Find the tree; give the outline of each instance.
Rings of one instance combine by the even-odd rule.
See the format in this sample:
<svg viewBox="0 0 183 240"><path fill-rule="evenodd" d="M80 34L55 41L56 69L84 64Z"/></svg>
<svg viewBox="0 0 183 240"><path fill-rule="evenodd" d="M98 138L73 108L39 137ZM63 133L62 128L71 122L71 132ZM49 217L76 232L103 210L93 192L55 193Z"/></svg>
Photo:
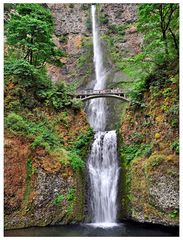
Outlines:
<svg viewBox="0 0 183 240"><path fill-rule="evenodd" d="M179 35L179 4L166 4L162 3L160 4L141 4L139 8L139 12L138 29L145 35L144 40L144 46L147 53L153 52L157 51L157 57L160 52L163 57L162 50L163 49L165 54L163 59L162 57L160 58L164 61L168 57L174 57L179 54L179 45L178 41Z"/></svg>
<svg viewBox="0 0 183 240"><path fill-rule="evenodd" d="M47 61L52 58L50 57L63 56L63 52L58 50L53 42L52 38L53 30L54 30L53 25L53 18L49 10L45 8L39 4L16 4L16 11L12 14L10 19L6 27L7 36L7 40L8 44L14 46L20 52L21 50L21 57L28 61L32 65L38 67L42 66Z"/></svg>

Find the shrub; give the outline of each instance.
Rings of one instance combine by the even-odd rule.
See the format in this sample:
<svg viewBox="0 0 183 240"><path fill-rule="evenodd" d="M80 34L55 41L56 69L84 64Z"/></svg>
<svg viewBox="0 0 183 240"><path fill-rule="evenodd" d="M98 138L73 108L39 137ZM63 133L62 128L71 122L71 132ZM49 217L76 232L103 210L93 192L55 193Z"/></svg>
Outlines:
<svg viewBox="0 0 183 240"><path fill-rule="evenodd" d="M62 81L59 82L55 84L53 84L48 89L44 89L40 90L38 94L40 99L43 101L44 101L45 105L48 106L52 107L57 110L58 110L65 107L71 106L71 98L70 94L71 90L71 87L64 82Z"/></svg>
<svg viewBox="0 0 183 240"><path fill-rule="evenodd" d="M124 161L128 164L133 160L138 157L143 156L149 156L151 153L152 146L150 144L146 144L132 143L134 144L124 145L120 151L122 158L123 160L124 158Z"/></svg>
<svg viewBox="0 0 183 240"><path fill-rule="evenodd" d="M68 156L70 161L71 167L72 165L73 170L76 170L84 168L84 162L79 156L78 152L75 150L70 150L68 154Z"/></svg>
<svg viewBox="0 0 183 240"><path fill-rule="evenodd" d="M176 140L171 144L170 148L174 151L177 153L175 154L179 154L179 142L180 141Z"/></svg>
<svg viewBox="0 0 183 240"><path fill-rule="evenodd" d="M82 101L82 100L74 98L74 99L71 100L72 104L72 108L75 110L81 110L84 106L83 102Z"/></svg>
<svg viewBox="0 0 183 240"><path fill-rule="evenodd" d="M169 217L173 219L175 219L178 215L178 210L173 210L173 211L169 213Z"/></svg>
<svg viewBox="0 0 183 240"><path fill-rule="evenodd" d="M7 60L5 61L4 70L5 77L8 76L14 76L13 81L13 82L18 83L22 86L26 88L32 87L36 88L36 87L40 88L39 84L44 83L44 79L38 70L32 65L28 62L24 60L20 59L16 60L14 59L10 59L12 60Z"/></svg>
<svg viewBox="0 0 183 240"><path fill-rule="evenodd" d="M124 35L125 33L126 26L125 25L121 25L113 24L109 26L109 33L111 33L115 34Z"/></svg>
<svg viewBox="0 0 183 240"><path fill-rule="evenodd" d="M49 149L53 149L59 147L63 144L63 141L55 131L54 127L49 123L48 123L47 119L41 122L34 122L27 119L15 113L10 113L5 119L5 127L18 133L23 135L32 141L31 147L34 149L38 146L45 147L43 148Z"/></svg>
<svg viewBox="0 0 183 240"><path fill-rule="evenodd" d="M104 16L105 15L101 16L100 15L99 20L100 24L107 24L108 23L108 19L106 15Z"/></svg>
<svg viewBox="0 0 183 240"><path fill-rule="evenodd" d="M58 114L57 115L54 119L53 122L55 124L57 124L61 122L63 123L65 127L68 127L69 123L69 119L68 114L67 112L62 112Z"/></svg>
<svg viewBox="0 0 183 240"><path fill-rule="evenodd" d="M72 144L72 148L76 150L78 154L82 159L87 157L85 156L87 155L90 143L93 137L93 130L92 128L88 128L87 132L83 133L80 134Z"/></svg>
<svg viewBox="0 0 183 240"><path fill-rule="evenodd" d="M66 197L68 201L73 201L75 198L76 189L74 188L69 188L67 195L67 197Z"/></svg>
<svg viewBox="0 0 183 240"><path fill-rule="evenodd" d="M86 22L86 27L88 31L91 31L92 29L92 23L90 18L88 18Z"/></svg>
<svg viewBox="0 0 183 240"><path fill-rule="evenodd" d="M93 129L91 128L90 127L86 133L82 133L78 136L76 140L73 144L73 145L76 149L80 149L85 146L88 145L89 141L90 141L93 135Z"/></svg>
<svg viewBox="0 0 183 240"><path fill-rule="evenodd" d="M59 205L65 198L63 194L59 195L58 193L57 196L53 199L52 203L55 205Z"/></svg>
<svg viewBox="0 0 183 240"><path fill-rule="evenodd" d="M21 116L13 112L9 114L5 119L5 127L8 128L12 129L12 130L17 132L20 133L24 132L26 135L28 132L28 125L25 119Z"/></svg>
<svg viewBox="0 0 183 240"><path fill-rule="evenodd" d="M54 198L52 202L54 206L55 205L59 205L65 200L69 201L67 203L66 213L67 212L68 214L72 214L73 212L74 207L74 203L76 196L76 189L71 187L70 189L69 187L67 194L63 195L64 194L57 194L55 198Z"/></svg>

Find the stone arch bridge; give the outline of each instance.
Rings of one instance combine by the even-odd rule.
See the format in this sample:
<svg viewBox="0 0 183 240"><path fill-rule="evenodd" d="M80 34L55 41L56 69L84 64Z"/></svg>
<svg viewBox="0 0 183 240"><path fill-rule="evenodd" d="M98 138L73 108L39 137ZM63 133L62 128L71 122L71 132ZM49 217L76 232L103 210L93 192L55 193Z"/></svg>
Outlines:
<svg viewBox="0 0 183 240"><path fill-rule="evenodd" d="M129 103L129 99L126 96L124 92L120 89L105 89L103 90L80 90L71 95L74 97L80 99L83 101L85 101L96 98L107 97L119 99L123 101L128 101Z"/></svg>

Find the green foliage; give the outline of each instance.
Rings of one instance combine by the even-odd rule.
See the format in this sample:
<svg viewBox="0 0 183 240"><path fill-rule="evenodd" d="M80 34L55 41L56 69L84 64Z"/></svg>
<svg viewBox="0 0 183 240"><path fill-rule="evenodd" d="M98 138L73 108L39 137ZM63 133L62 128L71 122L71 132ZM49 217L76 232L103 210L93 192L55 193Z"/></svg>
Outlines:
<svg viewBox="0 0 183 240"><path fill-rule="evenodd" d="M84 106L84 105L83 101L79 99L73 98L71 102L72 102L72 108L76 110L81 110Z"/></svg>
<svg viewBox="0 0 183 240"><path fill-rule="evenodd" d="M83 133L80 134L72 144L72 147L71 148L75 149L80 157L83 159L86 158L87 152L88 154L88 147L93 137L93 130L92 128L88 128L87 132Z"/></svg>
<svg viewBox="0 0 183 240"><path fill-rule="evenodd" d="M89 31L93 30L92 29L92 23L90 18L87 18L86 25L86 29Z"/></svg>
<svg viewBox="0 0 183 240"><path fill-rule="evenodd" d="M68 204L67 210L67 214L71 215L73 213L74 207L73 203L72 202L69 206Z"/></svg>
<svg viewBox="0 0 183 240"><path fill-rule="evenodd" d="M16 12L11 14L11 17L7 24L6 28L7 36L7 40L8 44L14 46L23 55L20 57L37 67L41 65L46 61L53 61L52 57L59 57L63 55L63 54L60 50L56 49L52 39L53 29L54 31L53 24L53 18L50 11L39 4L16 4Z"/></svg>
<svg viewBox="0 0 183 240"><path fill-rule="evenodd" d="M20 132L25 132L23 133L27 134L28 124L23 117L13 112L9 114L5 119L5 127L8 128L9 128L14 131L19 133Z"/></svg>
<svg viewBox="0 0 183 240"><path fill-rule="evenodd" d="M140 107L144 107L145 105L144 106L143 94L145 90L145 82L143 81L139 81L134 84L134 89L129 92L129 94L128 94L131 100L132 107L133 105L136 108Z"/></svg>
<svg viewBox="0 0 183 240"><path fill-rule="evenodd" d="M43 104L49 107L52 107L57 110L66 107L71 106L72 104L70 93L73 90L71 86L62 81L55 83L51 82L46 73L45 69L37 69L27 61L21 59L19 60L15 60L5 61L5 82L7 87L10 82L15 84L15 88L12 89L10 94L20 99L20 104L25 107L30 107L30 98L32 98L34 105Z"/></svg>
<svg viewBox="0 0 183 240"><path fill-rule="evenodd" d="M54 124L57 124L61 122L63 124L64 124L65 127L68 127L69 126L69 122L68 113L66 112L63 112L59 113L56 117L55 119L54 117Z"/></svg>
<svg viewBox="0 0 183 240"><path fill-rule="evenodd" d="M161 96L161 92L159 86L157 86L151 85L150 88L151 95L153 98L157 98Z"/></svg>
<svg viewBox="0 0 183 240"><path fill-rule="evenodd" d="M126 25L125 24L123 25L111 24L109 27L109 28L108 32L111 33L120 35L124 35L125 33Z"/></svg>
<svg viewBox="0 0 183 240"><path fill-rule="evenodd" d="M148 90L153 85L162 88L168 80L166 72L170 62L175 62L178 56L179 20L179 8L178 4L139 4L137 26L138 32L142 33L144 37L140 52L129 57L124 57L124 50L121 54L115 42L117 39L116 35L118 36L123 35L127 26L123 25L111 25L107 36L103 36L108 46L110 56L113 60L119 70L128 75L133 81L130 87L132 90L129 94L129 98L131 98L132 105L136 108L144 107L143 97L144 91ZM154 72L158 73L154 77ZM160 93L156 90L156 94ZM123 40L121 38L118 42Z"/></svg>
<svg viewBox="0 0 183 240"><path fill-rule="evenodd" d="M48 78L43 70L42 71L38 70L32 65L28 62L22 59L16 59L18 60L13 59L11 60L9 60L5 61L4 69L5 79L6 81L6 77L11 77L13 83L18 84L26 89L32 88L32 91L35 91L35 89L39 89L48 87L51 85L51 81Z"/></svg>
<svg viewBox="0 0 183 240"><path fill-rule="evenodd" d="M87 67L90 62L91 62L92 58L92 51L93 51L91 38L87 37L84 37L82 40L82 47L84 51L83 52L78 59L78 63L77 66L80 71L82 69L86 70L86 65Z"/></svg>
<svg viewBox="0 0 183 240"><path fill-rule="evenodd" d="M179 4L142 4L139 8L139 18L138 29L144 33L145 33L145 39L144 39L146 47L147 54L151 57L153 52L154 59L159 62L164 62L167 57L171 57L177 53L178 41L178 36L179 20L178 22L179 14ZM152 31L152 29L156 29L156 31ZM152 53L150 55L150 51L152 51Z"/></svg>
<svg viewBox="0 0 183 240"><path fill-rule="evenodd" d="M65 107L71 106L72 102L71 101L71 96L68 94L71 92L71 88L69 85L62 81L52 84L51 88L40 90L38 93L39 98L43 101L44 101L46 106L50 106L56 109L57 110L62 108Z"/></svg>
<svg viewBox="0 0 183 240"><path fill-rule="evenodd" d="M151 152L152 146L150 144L146 144L132 143L134 144L124 145L120 151L122 158L123 160L124 158L124 161L128 164L133 160L138 157L142 156L146 156L151 154Z"/></svg>
<svg viewBox="0 0 183 240"><path fill-rule="evenodd" d="M171 144L170 148L171 146L171 149L175 151L177 155L178 153L179 155L179 142L180 141L176 140Z"/></svg>
<svg viewBox="0 0 183 240"><path fill-rule="evenodd" d="M32 175L32 159L28 159L26 162L27 176L27 178L30 178Z"/></svg>
<svg viewBox="0 0 183 240"><path fill-rule="evenodd" d="M173 210L170 214L169 212L169 217L173 219L174 219L178 217L178 210Z"/></svg>
<svg viewBox="0 0 183 240"><path fill-rule="evenodd" d="M102 24L107 24L108 22L108 17L105 15L100 15L99 18L99 23Z"/></svg>
<svg viewBox="0 0 183 240"><path fill-rule="evenodd" d="M73 201L75 199L76 189L74 188L69 188L66 198L68 201Z"/></svg>
<svg viewBox="0 0 183 240"><path fill-rule="evenodd" d="M84 162L80 157L78 153L75 149L73 149L69 151L68 155L70 162L71 165L74 171L75 170L83 169L85 165Z"/></svg>
<svg viewBox="0 0 183 240"><path fill-rule="evenodd" d="M68 214L72 214L74 209L74 202L76 198L76 189L74 188L69 188L68 191L66 198L68 202L67 211Z"/></svg>
<svg viewBox="0 0 183 240"><path fill-rule="evenodd" d="M177 128L179 125L179 103L176 103L172 105L173 106L168 107L165 109L164 109L166 113L168 120L170 124L173 128Z"/></svg>
<svg viewBox="0 0 183 240"><path fill-rule="evenodd" d="M69 188L67 194L63 195L64 194L57 194L55 198L54 198L52 202L54 206L55 204L56 206L60 205L63 201L67 201L67 208L66 210L68 214L71 214L73 211L74 203L76 196L76 189L74 188Z"/></svg>
<svg viewBox="0 0 183 240"><path fill-rule="evenodd" d="M82 133L79 135L74 143L75 144L73 144L76 149L80 149L85 146L88 145L89 140L90 142L92 135L93 137L93 132L92 128L89 128L87 132L88 133Z"/></svg>
<svg viewBox="0 0 183 240"><path fill-rule="evenodd" d="M171 96L172 90L171 88L165 88L163 91L163 95L165 98Z"/></svg>
<svg viewBox="0 0 183 240"><path fill-rule="evenodd" d="M46 118L45 120L40 122L36 121L34 122L27 119L13 112L12 111L5 119L5 128L7 128L30 139L32 142L31 146L33 150L35 147L40 146L47 149L47 150L54 149L61 146L63 143L63 141L58 135L55 131L54 127L50 124Z"/></svg>
<svg viewBox="0 0 183 240"><path fill-rule="evenodd" d="M65 201L65 198L63 194L57 194L55 198L53 199L52 203L55 205L60 205L60 204L64 199Z"/></svg>

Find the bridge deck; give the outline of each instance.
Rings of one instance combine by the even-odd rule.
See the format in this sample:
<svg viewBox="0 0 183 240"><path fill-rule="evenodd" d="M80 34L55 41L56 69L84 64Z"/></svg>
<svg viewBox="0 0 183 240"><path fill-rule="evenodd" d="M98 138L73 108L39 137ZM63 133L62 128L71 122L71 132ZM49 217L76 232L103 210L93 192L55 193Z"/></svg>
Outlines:
<svg viewBox="0 0 183 240"><path fill-rule="evenodd" d="M84 101L89 100L95 98L106 97L110 97L120 99L124 101L129 101L125 95L124 91L123 91L120 89L112 89L96 90L92 90L88 89L90 90L80 90L71 95L75 96L73 97L79 98Z"/></svg>
<svg viewBox="0 0 183 240"><path fill-rule="evenodd" d="M120 95L125 94L124 91L123 91L119 89L106 89L102 90L82 90L78 91L73 95L78 96L82 96L95 95L102 94L100 95L107 94L116 94Z"/></svg>

